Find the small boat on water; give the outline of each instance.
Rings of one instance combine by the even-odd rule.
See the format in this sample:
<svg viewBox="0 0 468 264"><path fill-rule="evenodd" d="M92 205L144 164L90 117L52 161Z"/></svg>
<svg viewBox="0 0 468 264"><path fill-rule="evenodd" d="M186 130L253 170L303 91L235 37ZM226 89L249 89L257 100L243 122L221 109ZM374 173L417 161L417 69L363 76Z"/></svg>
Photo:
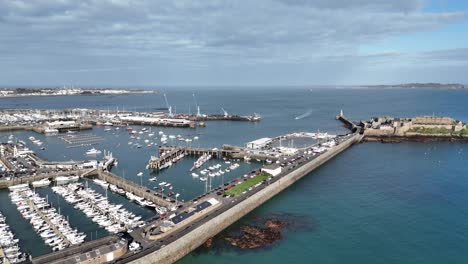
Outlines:
<svg viewBox="0 0 468 264"><path fill-rule="evenodd" d="M91 149L87 151L86 150L86 155L96 155L101 154L101 151L94 148Z"/></svg>
<svg viewBox="0 0 468 264"><path fill-rule="evenodd" d="M136 175L138 176L142 176L143 174L143 172L140 172Z"/></svg>
<svg viewBox="0 0 468 264"><path fill-rule="evenodd" d="M208 179L205 177L200 177L200 179L199 177L200 181L206 181Z"/></svg>
<svg viewBox="0 0 468 264"><path fill-rule="evenodd" d="M195 173L190 174L194 177L199 177L199 175Z"/></svg>

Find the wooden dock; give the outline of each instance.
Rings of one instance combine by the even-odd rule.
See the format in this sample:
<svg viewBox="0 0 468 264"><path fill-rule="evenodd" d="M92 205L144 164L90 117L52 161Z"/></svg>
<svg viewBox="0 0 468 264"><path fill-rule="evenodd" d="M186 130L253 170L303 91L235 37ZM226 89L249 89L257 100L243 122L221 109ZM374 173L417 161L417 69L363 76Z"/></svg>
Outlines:
<svg viewBox="0 0 468 264"><path fill-rule="evenodd" d="M55 234L63 240L67 245L67 246L71 245L71 244L67 237L58 229L56 225L52 223L50 219L36 206L32 200L27 198L28 197L23 197L28 199L28 203L33 210L51 227Z"/></svg>
<svg viewBox="0 0 468 264"><path fill-rule="evenodd" d="M186 150L182 148L176 147L172 148L166 150L168 151L161 151L161 147L160 149L159 158L153 159L150 160L148 166L151 169L156 170L160 170L167 163L171 161L175 158L182 154L186 154Z"/></svg>

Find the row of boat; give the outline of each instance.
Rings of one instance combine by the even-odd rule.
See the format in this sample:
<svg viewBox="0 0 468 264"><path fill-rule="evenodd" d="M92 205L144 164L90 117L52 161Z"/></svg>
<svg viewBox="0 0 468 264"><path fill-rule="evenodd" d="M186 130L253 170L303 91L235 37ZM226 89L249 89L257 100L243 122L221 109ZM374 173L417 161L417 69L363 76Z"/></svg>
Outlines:
<svg viewBox="0 0 468 264"><path fill-rule="evenodd" d="M122 204L111 204L106 197L89 188L85 188L81 183L68 184L68 185L52 187L53 191L62 196L68 203L73 204L75 209L79 209L94 222L111 233L116 233L125 231L129 231L129 232L135 228L145 225L140 216L137 216L122 207Z"/></svg>
<svg viewBox="0 0 468 264"><path fill-rule="evenodd" d="M47 200L31 190L32 189L26 188L25 189L17 190L11 192L10 195L12 203L16 205L22 216L30 222L34 229L46 243L48 245L55 251L61 250L71 245L78 245L84 242L86 235L76 229L72 228L67 220L64 216L56 212L55 208L51 207Z"/></svg>
<svg viewBox="0 0 468 264"><path fill-rule="evenodd" d="M145 207L149 207L149 208L153 209L157 206L153 202L149 201L130 192L126 192L125 190L118 187L103 180L98 179L94 179L93 182L102 187L105 189L109 189L113 192L121 195L124 196L131 201L136 203L141 206Z"/></svg>
<svg viewBox="0 0 468 264"><path fill-rule="evenodd" d="M44 143L38 139L34 138L36 137L31 136L30 138L29 136L29 140L36 145L40 146Z"/></svg>
<svg viewBox="0 0 468 264"><path fill-rule="evenodd" d="M204 154L195 161L190 171L192 171L196 169L198 169L204 165L207 161L211 159L212 156L210 154L206 153Z"/></svg>
<svg viewBox="0 0 468 264"><path fill-rule="evenodd" d="M221 164L217 164L209 167L200 171L199 173L202 175L206 175L212 177L219 176L234 170L238 168L240 166L238 163L234 163L223 170L222 168L221 170L222 165ZM195 178L199 177L199 174L195 173L190 174ZM206 181L208 179L205 177L200 177L199 179L202 181ZM231 162L227 163L230 164L230 163Z"/></svg>
<svg viewBox="0 0 468 264"><path fill-rule="evenodd" d="M9 261L11 263L18 263L26 260L26 255L20 251L19 243L19 239L15 238L15 236L6 222L6 218L0 213L0 247L3 251L4 255ZM2 261L0 258L0 264Z"/></svg>

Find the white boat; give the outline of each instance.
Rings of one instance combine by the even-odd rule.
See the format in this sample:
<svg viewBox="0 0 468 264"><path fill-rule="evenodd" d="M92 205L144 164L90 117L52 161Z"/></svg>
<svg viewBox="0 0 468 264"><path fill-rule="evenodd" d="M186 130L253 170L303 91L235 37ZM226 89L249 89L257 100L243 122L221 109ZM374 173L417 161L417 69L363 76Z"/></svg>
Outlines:
<svg viewBox="0 0 468 264"><path fill-rule="evenodd" d="M138 176L142 176L143 174L143 172L140 172L136 175Z"/></svg>
<svg viewBox="0 0 468 264"><path fill-rule="evenodd" d="M102 187L105 189L107 189L109 187L109 183L105 182L107 181L96 179L94 179L93 182Z"/></svg>
<svg viewBox="0 0 468 264"><path fill-rule="evenodd" d="M208 179L205 177L200 177L200 179L199 177L200 181L206 181Z"/></svg>
<svg viewBox="0 0 468 264"><path fill-rule="evenodd" d="M199 175L195 173L190 174L194 177L199 177Z"/></svg>
<svg viewBox="0 0 468 264"><path fill-rule="evenodd" d="M73 182L77 182L79 180L79 176L60 176L55 178L57 185L61 185L66 184Z"/></svg>
<svg viewBox="0 0 468 264"><path fill-rule="evenodd" d="M87 151L86 150L86 155L96 155L101 154L101 151L94 148L91 149Z"/></svg>
<svg viewBox="0 0 468 264"><path fill-rule="evenodd" d="M28 184L20 184L11 186L8 187L10 191L16 191L29 189L29 188Z"/></svg>
<svg viewBox="0 0 468 264"><path fill-rule="evenodd" d="M51 128L47 128L44 130L44 134L48 136L57 135L59 132L59 130Z"/></svg>
<svg viewBox="0 0 468 264"><path fill-rule="evenodd" d="M102 125L107 126L111 126L114 124L108 121L106 122Z"/></svg>
<svg viewBox="0 0 468 264"><path fill-rule="evenodd" d="M131 201L135 200L135 197L137 197L133 194L129 192L126 192L125 194L128 200L129 199Z"/></svg>
<svg viewBox="0 0 468 264"><path fill-rule="evenodd" d="M135 196L135 203L136 203L141 206L147 206L147 202L144 198L137 196Z"/></svg>
<svg viewBox="0 0 468 264"><path fill-rule="evenodd" d="M49 179L46 178L41 180L35 181L34 180L31 184L32 186L36 188L38 187L42 187L49 186L51 182Z"/></svg>

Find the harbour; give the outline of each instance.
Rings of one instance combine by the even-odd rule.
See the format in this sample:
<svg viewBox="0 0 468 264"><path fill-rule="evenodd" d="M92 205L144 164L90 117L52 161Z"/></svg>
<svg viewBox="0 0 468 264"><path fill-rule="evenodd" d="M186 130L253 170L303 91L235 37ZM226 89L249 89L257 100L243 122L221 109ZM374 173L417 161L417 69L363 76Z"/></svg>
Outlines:
<svg viewBox="0 0 468 264"><path fill-rule="evenodd" d="M68 148L71 144L55 136L40 137L27 131L13 132L13 136L28 143L28 147L34 151L41 165L47 164L51 166L66 165L72 158L77 165L94 158L85 153L93 147L98 150L110 149L116 159L116 164L111 168L112 172L106 172L101 169L69 170L63 176L70 172L80 177L79 183L85 188L87 186L104 197L108 197L125 207L129 206L147 213L141 215L146 224L132 231L130 235L139 243L136 251L127 251L119 257L120 261L126 262L143 255L158 252L158 246L166 248L178 239L189 234L192 229L183 230L195 222L199 228L204 223L219 216L226 208L223 202L232 198L240 202L244 201L238 197L252 197L264 189L265 179L260 172L263 167L274 174L276 161L281 161L281 156L296 148L306 156L321 152L321 145L314 148L315 144L326 144L322 147L335 148L328 139L341 140L346 131L335 138L334 133L306 132L292 132L282 136L268 135L268 139L263 139L261 135L257 137L263 140L245 140L228 144L220 141L214 145L207 144L207 135L200 131L193 133L176 130L165 130L163 134L167 136L167 144L159 145L162 134L150 130L151 126L131 126L138 133L132 133L121 127L113 126L111 130L105 130L106 126L93 127L92 134L97 137L106 138L93 145ZM97 238L106 238L112 233L95 223L80 209L76 209L60 195L54 193L47 187L35 189L42 197L51 196L54 208L66 208L75 214L74 219L88 219L95 227L94 231L83 230L87 238L80 253L85 253L89 244ZM172 161L183 152L184 156L169 167L159 171L146 170L150 156L159 156L163 153L176 149L180 152L167 159ZM233 197L221 197L230 190L222 190L221 186L230 186L236 183L241 175L249 175L241 179L249 183L246 187L232 189ZM134 155L145 153L145 158L140 160L133 170L121 164L127 164L133 158L118 154L123 150ZM43 256L50 261L59 256L72 256L78 254L73 250L80 247L71 247L61 250L62 254L52 253ZM152 202L152 196L159 197L168 204L154 204L167 209L158 212L153 208L147 206L145 201ZM194 168L198 161L211 151L213 155L198 168ZM49 155L50 151L59 147L67 157ZM181 180L197 187L199 191L186 191ZM173 238L166 238L161 230L148 228L153 225L165 226L166 233ZM40 146L29 143L28 138L32 135L44 143ZM119 189L126 193L130 191L139 198L131 200L126 196L118 193ZM141 142L142 148L126 142ZM41 180L42 174L37 174L34 182ZM176 204L181 207L174 211L170 209ZM97 160L101 160L102 154L97 154ZM270 184L277 183L272 176ZM51 176L50 180L53 185L55 176ZM35 255L33 262L42 257ZM239 168L231 169L235 164L239 164ZM228 226L217 229L216 234ZM77 136L88 132L76 132ZM68 188L68 184L57 187ZM173 224L166 225L171 218ZM151 139L152 132L157 139ZM184 140L178 140L179 133ZM30 178L22 183L32 182ZM129 250L131 242L125 246ZM206 233L213 237L215 233ZM188 254L194 247L182 255ZM157 141L158 145L150 144ZM229 218L236 219L232 214ZM187 137L193 140L187 142ZM117 177L121 180L113 181ZM184 250L180 250L181 257ZM238 155L232 156L235 151ZM259 174L250 174L254 171ZM96 179L104 182L95 182ZM265 157L253 155L266 155ZM111 186L116 186L112 191Z"/></svg>

